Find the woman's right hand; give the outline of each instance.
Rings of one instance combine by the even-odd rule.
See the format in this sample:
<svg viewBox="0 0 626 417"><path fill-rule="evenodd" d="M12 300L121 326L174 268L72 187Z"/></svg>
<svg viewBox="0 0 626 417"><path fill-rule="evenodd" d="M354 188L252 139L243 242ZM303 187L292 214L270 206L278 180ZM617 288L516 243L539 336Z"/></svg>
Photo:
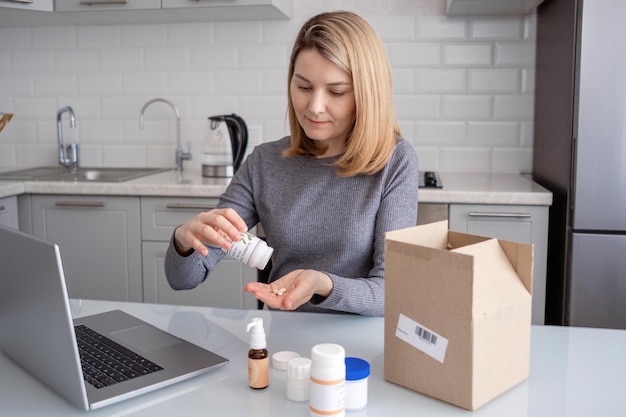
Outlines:
<svg viewBox="0 0 626 417"><path fill-rule="evenodd" d="M241 232L245 232L249 229L244 221L234 209L230 208L220 208L200 213L176 229L174 233L174 241L175 247L178 253L185 256L191 254L194 250L198 252L204 257L209 253L206 244L219 246L225 250L229 250L232 245L231 241L239 241L241 238Z"/></svg>

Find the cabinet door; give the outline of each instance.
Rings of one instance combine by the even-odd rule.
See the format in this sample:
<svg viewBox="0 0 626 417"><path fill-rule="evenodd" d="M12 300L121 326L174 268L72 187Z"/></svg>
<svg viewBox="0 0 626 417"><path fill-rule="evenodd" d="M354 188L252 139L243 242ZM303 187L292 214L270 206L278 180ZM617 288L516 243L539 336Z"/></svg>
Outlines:
<svg viewBox="0 0 626 417"><path fill-rule="evenodd" d="M544 324L545 318L546 273L547 251L548 206L487 205L475 205L451 204L449 208L449 229L470 234L492 237L500 239L524 243L530 243L534 245L533 288L533 296L532 319L533 324Z"/></svg>
<svg viewBox="0 0 626 417"><path fill-rule="evenodd" d="M230 257L224 257L213 271L207 281L195 289L187 291L173 291L167 282L164 271L164 257L174 229L200 212L212 209L219 202L216 198L141 197L143 275L144 283L144 302L183 305L195 305L228 308L256 309L256 301L252 295L242 292L245 283L257 280L258 271L249 267Z"/></svg>
<svg viewBox="0 0 626 417"><path fill-rule="evenodd" d="M36 195L32 197L33 234L58 244L60 248L70 297L108 300L142 302L142 284L139 197L112 197L64 195L44 196Z"/></svg>
<svg viewBox="0 0 626 417"><path fill-rule="evenodd" d="M0 198L0 225L2 225L17 229L18 229L18 215L17 198L14 196L10 197Z"/></svg>
<svg viewBox="0 0 626 417"><path fill-rule="evenodd" d="M11 0L0 0L0 8L4 8L24 10L43 11L48 12L52 12L54 8L54 4L53 0L35 0L31 1Z"/></svg>
<svg viewBox="0 0 626 417"><path fill-rule="evenodd" d="M256 301L252 295L243 292L243 287L247 282L256 281L257 272L234 259L223 258L204 283L191 290L176 291L171 288L166 279L164 269L164 259L169 242L143 242L142 251L144 278L144 302L177 305L185 305L208 306L220 308L256 309Z"/></svg>

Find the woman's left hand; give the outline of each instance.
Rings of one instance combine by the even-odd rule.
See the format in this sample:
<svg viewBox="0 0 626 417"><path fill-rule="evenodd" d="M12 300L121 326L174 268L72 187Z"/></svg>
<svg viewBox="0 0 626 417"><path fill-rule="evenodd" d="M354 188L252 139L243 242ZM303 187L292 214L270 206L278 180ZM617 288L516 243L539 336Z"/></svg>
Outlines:
<svg viewBox="0 0 626 417"><path fill-rule="evenodd" d="M333 283L331 279L327 274L313 270L300 270L295 270L268 284L257 282L247 283L243 290L252 293L257 299L271 308L286 310L294 310L311 299L316 294L326 298L333 289Z"/></svg>

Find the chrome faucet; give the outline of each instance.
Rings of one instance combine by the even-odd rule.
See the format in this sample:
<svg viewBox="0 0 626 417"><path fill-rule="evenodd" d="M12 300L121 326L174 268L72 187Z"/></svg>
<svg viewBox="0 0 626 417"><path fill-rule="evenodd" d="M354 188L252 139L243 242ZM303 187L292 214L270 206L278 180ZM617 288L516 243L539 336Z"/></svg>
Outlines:
<svg viewBox="0 0 626 417"><path fill-rule="evenodd" d="M70 128L75 128L76 124L75 115L73 110L69 105L58 110L57 115L57 132L58 140L59 164L67 168L72 172L76 172L79 166L79 160L78 145L77 143L73 143L66 146L64 144L62 122L62 115L67 112L70 116Z"/></svg>
<svg viewBox="0 0 626 417"><path fill-rule="evenodd" d="M147 107L156 102L162 102L169 105L173 110L175 114L177 121L177 147L175 156L176 168L177 171L182 172L183 168L183 160L192 160L191 147L190 141L188 144L188 148L186 153L182 148L181 139L180 112L174 103L166 99L160 98L155 98L145 103L141 110L140 117L140 128L143 129L144 123L144 113Z"/></svg>

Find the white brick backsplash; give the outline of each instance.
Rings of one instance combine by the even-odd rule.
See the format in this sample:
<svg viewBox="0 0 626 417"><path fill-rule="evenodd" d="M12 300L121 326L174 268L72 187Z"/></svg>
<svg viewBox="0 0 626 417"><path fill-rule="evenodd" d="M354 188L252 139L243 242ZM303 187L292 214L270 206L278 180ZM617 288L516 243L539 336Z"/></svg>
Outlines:
<svg viewBox="0 0 626 417"><path fill-rule="evenodd" d="M4 46L5 47L10 46L11 49L30 48L32 47L32 42L31 29L28 27L16 27L6 28L0 27L0 37Z"/></svg>
<svg viewBox="0 0 626 417"><path fill-rule="evenodd" d="M510 95L504 96L496 96L494 99L494 118L497 120L523 120L527 121L533 119L534 105L534 96L530 95L516 95L514 96Z"/></svg>
<svg viewBox="0 0 626 417"><path fill-rule="evenodd" d="M462 66L487 66L492 64L493 46L487 43L476 44L470 43L462 44L457 43L451 44L443 45L443 63L447 65Z"/></svg>
<svg viewBox="0 0 626 417"><path fill-rule="evenodd" d="M213 94L215 91L214 84L215 74L210 72L202 71L184 71L182 72L171 72L167 74L167 84L166 93L169 95L181 96L185 95L192 96L200 94L203 95Z"/></svg>
<svg viewBox="0 0 626 417"><path fill-rule="evenodd" d="M78 141L82 147L83 144L99 143L98 136L104 136L109 138L108 143L122 143L123 139L123 126L121 122L117 121L86 120L80 121L78 121L80 132L79 131ZM69 138L65 141L69 143Z"/></svg>
<svg viewBox="0 0 626 417"><path fill-rule="evenodd" d="M446 148L434 147L421 147L417 146L419 147L415 147L418 158L420 170L441 170L440 157L441 150ZM456 171L456 169L449 169L446 171Z"/></svg>
<svg viewBox="0 0 626 417"><path fill-rule="evenodd" d="M166 25L166 44L170 46L181 46L185 47L194 46L203 46L212 43L214 39L214 26L212 22L202 22L200 23L178 23Z"/></svg>
<svg viewBox="0 0 626 417"><path fill-rule="evenodd" d="M470 38L475 39L510 40L522 39L524 32L523 18L519 17L484 17L482 18L472 18L470 26Z"/></svg>
<svg viewBox="0 0 626 417"><path fill-rule="evenodd" d="M385 42L408 41L415 40L415 30L416 20L414 16L407 16L403 17L382 17L367 19L377 33L380 39Z"/></svg>
<svg viewBox="0 0 626 417"><path fill-rule="evenodd" d="M215 40L216 44L234 45L255 43L260 45L262 37L262 23L259 21L238 21L233 22L215 22Z"/></svg>
<svg viewBox="0 0 626 417"><path fill-rule="evenodd" d="M144 60L145 70L149 71L158 70L170 70L174 71L190 69L190 52L188 48L182 47L164 47L162 48L146 48L144 51Z"/></svg>
<svg viewBox="0 0 626 417"><path fill-rule="evenodd" d="M285 68L280 70L269 70L263 71L262 76L262 93L266 94L275 95L287 95L287 72Z"/></svg>
<svg viewBox="0 0 626 417"><path fill-rule="evenodd" d="M17 161L16 154L16 149L15 145L11 144L6 144L0 143L0 167L8 167L15 166Z"/></svg>
<svg viewBox="0 0 626 417"><path fill-rule="evenodd" d="M415 89L415 70L410 68L404 69L392 69L393 85L395 94L410 94L414 93Z"/></svg>
<svg viewBox="0 0 626 417"><path fill-rule="evenodd" d="M441 112L441 116L446 119L465 120L465 119L474 120L481 120L490 119L492 112L492 97L490 96L471 95L461 96L450 96L442 96Z"/></svg>
<svg viewBox="0 0 626 417"><path fill-rule="evenodd" d="M465 92L467 88L467 73L465 69L422 69L416 71L416 93L427 93L440 92L444 93L457 92Z"/></svg>
<svg viewBox="0 0 626 417"><path fill-rule="evenodd" d="M263 69L270 69L285 68L288 62L289 56L289 52L285 46L281 45L244 45L239 47L238 52L239 69L252 69L256 70Z"/></svg>
<svg viewBox="0 0 626 417"><path fill-rule="evenodd" d="M414 139L412 143L417 146L431 145L434 146L459 146L464 144L466 140L466 122L416 122Z"/></svg>
<svg viewBox="0 0 626 417"><path fill-rule="evenodd" d="M511 93L520 91L520 69L471 69L469 72L469 91L481 93L488 92L498 93L509 92Z"/></svg>
<svg viewBox="0 0 626 417"><path fill-rule="evenodd" d="M0 73L8 73L10 70L10 58L9 51L4 50L6 51L0 51Z"/></svg>
<svg viewBox="0 0 626 417"><path fill-rule="evenodd" d="M261 71L217 71L215 74L215 92L218 94L243 94L247 95L254 94L261 94L262 90L262 85L263 75Z"/></svg>
<svg viewBox="0 0 626 417"><path fill-rule="evenodd" d="M51 97L17 97L13 99L14 105L14 114L18 116L21 120L29 120L34 122L43 119L55 120L57 108L55 99ZM56 134L56 131L50 133Z"/></svg>
<svg viewBox="0 0 626 417"><path fill-rule="evenodd" d="M468 147L460 148L455 148L451 147L442 149L439 156L440 163L438 169L447 172L491 172L491 152L490 148L472 148Z"/></svg>
<svg viewBox="0 0 626 417"><path fill-rule="evenodd" d="M395 68L417 67L426 66L439 66L441 58L440 44L436 43L393 43L388 45L388 52L391 65Z"/></svg>
<svg viewBox="0 0 626 417"><path fill-rule="evenodd" d="M520 146L526 148L532 148L533 144L534 136L534 122L520 122Z"/></svg>
<svg viewBox="0 0 626 417"><path fill-rule="evenodd" d="M320 10L343 8L362 14L376 30L389 56L394 82L394 106L403 134L417 150L421 169L484 172L531 170L532 161L536 25L535 14L518 17L445 17L441 0L427 4L406 0L390 0L383 5L355 0L311 1L294 3L294 20L189 23L14 27L0 27L0 111L16 113L14 119L0 135L0 166L56 165L56 112L60 107L71 104L76 114L79 129L65 129L68 140L76 133L81 144L81 161L88 166L173 166L176 138L175 119L171 108L157 103L147 110L145 129L139 130L139 112L147 100L158 97L171 99L180 110L183 142L192 141L194 160L186 164L199 169L201 145L208 115L238 113L248 122L251 146L283 137L289 129L286 123L287 91L286 79L289 56L296 34L304 20Z"/></svg>
<svg viewBox="0 0 626 417"><path fill-rule="evenodd" d="M417 39L424 40L431 40L435 39L446 40L452 40L467 39L467 18L453 17L448 18L441 16L436 16L434 17L425 17L418 19L417 30Z"/></svg>
<svg viewBox="0 0 626 417"><path fill-rule="evenodd" d="M145 25L120 25L122 45L126 47L160 47L166 45L166 25L162 24L149 24Z"/></svg>
<svg viewBox="0 0 626 417"><path fill-rule="evenodd" d="M120 73L83 73L78 76L79 94L84 95L109 96L122 94L122 87L121 82L122 78Z"/></svg>
<svg viewBox="0 0 626 417"><path fill-rule="evenodd" d="M51 72L53 69L53 54L51 49L21 49L19 50L15 50L11 55L11 62L12 60L11 71L14 73L37 72Z"/></svg>
<svg viewBox="0 0 626 417"><path fill-rule="evenodd" d="M143 59L144 51L140 48L108 48L100 50L100 70L104 72L113 71L139 71L144 69Z"/></svg>
<svg viewBox="0 0 626 417"><path fill-rule="evenodd" d="M535 74L536 72L534 68L526 68L522 70L522 83L521 92L525 94L532 93L535 91Z"/></svg>
<svg viewBox="0 0 626 417"><path fill-rule="evenodd" d="M532 148L494 148L492 159L492 169L496 172L523 173L527 173L532 172Z"/></svg>
<svg viewBox="0 0 626 417"><path fill-rule="evenodd" d="M76 28L72 26L60 26L56 27L32 27L32 33L33 47L38 48L73 48L77 46L76 39Z"/></svg>
<svg viewBox="0 0 626 417"><path fill-rule="evenodd" d="M54 69L57 72L95 72L99 70L100 60L100 55L97 49L80 48L76 49L58 49L53 51Z"/></svg>
<svg viewBox="0 0 626 417"><path fill-rule="evenodd" d="M159 95L161 96L167 94L166 86L167 73L163 72L132 72L122 74L122 89L126 95Z"/></svg>
<svg viewBox="0 0 626 417"><path fill-rule="evenodd" d="M10 73L8 74L3 74L0 78L0 91L3 95L19 97L20 96L29 96L33 94L33 77L29 74Z"/></svg>
<svg viewBox="0 0 626 417"><path fill-rule="evenodd" d="M401 120L420 120L437 119L439 116L440 110L440 97L435 95L395 95L395 102L396 116Z"/></svg>
<svg viewBox="0 0 626 417"><path fill-rule="evenodd" d="M237 68L237 47L230 45L226 46L210 46L194 47L190 49L191 67L195 70L201 70L205 69L210 70L220 70L233 69Z"/></svg>
<svg viewBox="0 0 626 417"><path fill-rule="evenodd" d="M33 76L34 86L34 94L44 96L56 96L60 95L73 96L77 95L77 78L76 74L64 73L55 73L53 74L36 74Z"/></svg>
<svg viewBox="0 0 626 417"><path fill-rule="evenodd" d="M468 122L467 139L467 144L474 146L516 146L519 142L520 128L518 122Z"/></svg>
<svg viewBox="0 0 626 417"><path fill-rule="evenodd" d="M91 48L114 47L120 47L122 43L121 27L116 25L98 25L94 26L80 26L76 27L77 39L77 46L80 48Z"/></svg>
<svg viewBox="0 0 626 417"><path fill-rule="evenodd" d="M498 42L496 45L496 66L530 66L534 67L535 59L535 47L534 43L508 42Z"/></svg>

